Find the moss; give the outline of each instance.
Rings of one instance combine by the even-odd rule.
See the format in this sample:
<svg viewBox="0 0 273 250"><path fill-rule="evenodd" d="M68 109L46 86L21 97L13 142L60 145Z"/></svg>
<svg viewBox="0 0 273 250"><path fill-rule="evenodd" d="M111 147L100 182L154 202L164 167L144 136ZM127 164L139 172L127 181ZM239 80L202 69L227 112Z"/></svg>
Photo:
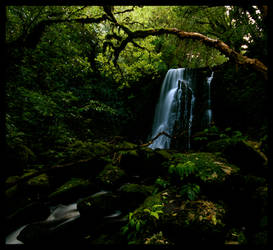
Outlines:
<svg viewBox="0 0 273 250"><path fill-rule="evenodd" d="M39 175L28 180L26 184L29 186L38 187L49 187L49 180L48 175L44 173L44 174Z"/></svg>
<svg viewBox="0 0 273 250"><path fill-rule="evenodd" d="M138 147L139 146L135 144L127 141L123 141L121 142L115 147L119 148L124 149L122 148L127 149L134 149Z"/></svg>
<svg viewBox="0 0 273 250"><path fill-rule="evenodd" d="M149 186L137 184L124 184L120 189L121 192L130 194L131 193L139 193L144 195L145 196L151 195L154 189L154 186Z"/></svg>
<svg viewBox="0 0 273 250"><path fill-rule="evenodd" d="M10 199L11 198L15 196L17 194L18 190L18 185L16 185L18 184L14 185L5 191L5 196Z"/></svg>
<svg viewBox="0 0 273 250"><path fill-rule="evenodd" d="M100 172L97 178L103 185L113 185L117 183L121 180L126 176L125 172L121 169L119 167L109 164L107 165L106 165L104 169Z"/></svg>
<svg viewBox="0 0 273 250"><path fill-rule="evenodd" d="M11 176L7 178L5 182L5 184L9 186L13 184L19 180L21 178L18 176Z"/></svg>
<svg viewBox="0 0 273 250"><path fill-rule="evenodd" d="M167 151L168 150L161 149L159 150L155 150L156 153L161 155L165 160L170 160L172 158L172 154Z"/></svg>
<svg viewBox="0 0 273 250"><path fill-rule="evenodd" d="M74 197L75 195L75 191L77 196L77 190L85 189L90 185L90 181L88 180L83 179L79 178L72 178L64 184L58 188L52 193L47 197L50 199L54 199L52 200L61 199L65 198L63 199L69 198L69 196L71 196L70 198Z"/></svg>
<svg viewBox="0 0 273 250"><path fill-rule="evenodd" d="M144 202L140 207L140 209L149 208L150 208L155 205L159 205L160 203L160 206L163 202L162 193L158 193L158 194L153 195L146 198Z"/></svg>
<svg viewBox="0 0 273 250"><path fill-rule="evenodd" d="M23 172L25 173L21 176L20 175L20 179L22 179L33 174L38 172L38 170L34 169L27 169Z"/></svg>
<svg viewBox="0 0 273 250"><path fill-rule="evenodd" d="M229 138L225 138L223 139L222 139L214 141L208 143L205 149L206 151L213 152L224 152L224 151L226 148L234 143L234 141Z"/></svg>
<svg viewBox="0 0 273 250"><path fill-rule="evenodd" d="M67 147L64 153L64 161L66 162L79 160L87 158L97 157L101 155L106 155L104 154L110 153L113 148L113 145L103 141L97 142L86 142L78 140L71 144Z"/></svg>

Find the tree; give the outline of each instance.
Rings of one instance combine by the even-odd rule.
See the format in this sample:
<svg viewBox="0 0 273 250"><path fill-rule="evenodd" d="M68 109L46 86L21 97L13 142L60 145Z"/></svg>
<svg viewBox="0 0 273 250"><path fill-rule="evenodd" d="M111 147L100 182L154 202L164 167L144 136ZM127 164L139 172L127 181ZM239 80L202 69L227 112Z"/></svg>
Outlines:
<svg viewBox="0 0 273 250"><path fill-rule="evenodd" d="M106 40L103 44L104 53L108 47L108 56L113 57L114 66L117 66L117 62L121 52L126 48L128 44L132 44L136 49L146 49L147 45L143 46L139 45L140 40L149 36L157 36L165 34L173 34L181 40L189 39L201 41L200 42L205 45L217 49L224 55L233 60L237 63L247 65L262 73L267 78L267 68L260 60L249 58L236 51L237 45L235 44L234 48L217 38L211 38L198 32L185 31L174 27L142 29L137 28L142 24L145 28L148 23L142 23L143 19L138 17L139 21L134 19L134 15L129 15L134 12L134 8L115 7L105 6L99 16L90 16L94 13L89 12L87 17L70 18L71 14L67 14L67 10L61 14L57 12L57 16L60 16L64 18L44 19L38 23L29 31L27 37L23 31L22 35L17 38L16 42L23 42L27 46L32 47L36 45L41 37L46 26L58 23L69 23L73 22L85 24L103 23L102 32L104 35L100 36ZM199 16L196 18L196 23L202 24L206 26L205 32L215 36L221 33L225 34L222 36L226 41L228 36L230 36L230 31L235 28L232 25L233 19L228 16L224 7L217 8L213 15L209 15L211 8L200 6L202 7L187 8L184 12L184 19L187 19L187 11L195 12L206 11L207 15ZM235 24L240 23L240 20L235 20ZM82 7L79 7L80 10L86 10ZM234 13L238 10L235 6ZM156 24L161 22L157 20ZM74 11L79 13L82 11Z"/></svg>

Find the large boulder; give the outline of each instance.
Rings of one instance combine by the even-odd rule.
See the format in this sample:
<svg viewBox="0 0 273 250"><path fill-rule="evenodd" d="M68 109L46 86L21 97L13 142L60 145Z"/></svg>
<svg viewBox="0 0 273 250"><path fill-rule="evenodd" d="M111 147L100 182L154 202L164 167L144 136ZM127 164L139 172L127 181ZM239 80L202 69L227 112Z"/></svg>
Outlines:
<svg viewBox="0 0 273 250"><path fill-rule="evenodd" d="M132 210L139 206L145 199L146 198L151 195L154 190L154 186L141 185L141 184L128 183L123 185L118 189L118 192L121 198L121 202L120 204L122 208L126 210L128 209Z"/></svg>
<svg viewBox="0 0 273 250"><path fill-rule="evenodd" d="M71 178L70 180L66 182L49 195L48 198L51 203L60 203L67 204L75 201L84 196L94 192L99 191L95 184L94 184L88 180L80 178Z"/></svg>
<svg viewBox="0 0 273 250"><path fill-rule="evenodd" d="M78 238L81 232L80 217L77 208L76 204L71 204L66 206L64 205L57 206L54 210L46 220L40 221L35 222L28 225L21 231L17 237L17 239L23 242L28 244L55 243L60 243L75 242Z"/></svg>
<svg viewBox="0 0 273 250"><path fill-rule="evenodd" d="M119 152L118 161L120 167L125 170L125 172L131 175L139 175L147 177L155 177L166 172L162 164L167 161L171 159L171 153L167 150L160 150L162 149L153 150L149 148L143 147L139 147L138 149L134 149L130 150L122 151Z"/></svg>
<svg viewBox="0 0 273 250"><path fill-rule="evenodd" d="M112 213L116 210L120 209L120 198L118 195L111 192L102 191L97 193L90 196L84 198L80 200L77 204L78 209L82 218L89 218L93 220L94 221L98 221L102 219L103 217L108 215Z"/></svg>
<svg viewBox="0 0 273 250"><path fill-rule="evenodd" d="M149 196L140 207L135 210L130 216L128 227L129 233L134 227L138 227L138 232L135 236L135 241L139 243L143 243L153 235L159 232L163 233L165 241L181 245L188 243L193 243L197 241L201 243L208 243L212 244L224 242L225 230L225 209L220 204L207 200L196 200L192 201L188 200L183 200L179 194L173 189L168 189L153 196ZM137 224L132 226L134 223ZM130 220L135 222L133 223Z"/></svg>
<svg viewBox="0 0 273 250"><path fill-rule="evenodd" d="M22 225L45 219L49 216L50 210L44 203L38 202L32 202L28 204L20 208L19 208L14 212L6 217L6 225L5 230L8 234L9 233L14 230L21 225Z"/></svg>
<svg viewBox="0 0 273 250"><path fill-rule="evenodd" d="M261 151L259 147L259 143L252 141L233 139L227 138L229 139L223 139L208 143L206 150L212 152L221 152L231 163L235 164L240 167L243 173L251 173L262 176L266 176L268 173L268 160L265 154Z"/></svg>

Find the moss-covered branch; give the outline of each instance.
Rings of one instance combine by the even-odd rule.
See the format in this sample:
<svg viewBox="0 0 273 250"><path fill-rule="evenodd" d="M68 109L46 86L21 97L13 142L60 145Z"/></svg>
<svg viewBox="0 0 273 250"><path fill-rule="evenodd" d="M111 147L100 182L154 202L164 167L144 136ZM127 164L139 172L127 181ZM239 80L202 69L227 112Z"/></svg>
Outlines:
<svg viewBox="0 0 273 250"><path fill-rule="evenodd" d="M116 48L114 53L115 57L114 62L116 65L120 52L124 50L128 43L133 41L135 39L140 38L144 38L151 35L156 36L164 34L172 34L177 36L180 40L186 39L190 39L197 40L208 46L219 50L223 54L233 60L238 64L249 66L253 68L253 69L262 73L265 79L267 79L267 75L268 69L262 62L257 59L253 58L249 58L239 53L232 49L225 43L219 40L210 38L202 34L194 32L188 32L176 29L177 28L162 28L158 29L151 29L139 30L132 32L128 33L128 36L121 42L119 47Z"/></svg>

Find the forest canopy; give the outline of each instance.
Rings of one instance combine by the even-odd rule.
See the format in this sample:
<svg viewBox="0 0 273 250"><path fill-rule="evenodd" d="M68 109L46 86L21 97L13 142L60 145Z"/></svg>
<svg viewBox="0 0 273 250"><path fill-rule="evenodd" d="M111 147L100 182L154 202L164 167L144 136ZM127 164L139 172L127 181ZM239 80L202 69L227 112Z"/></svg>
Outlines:
<svg viewBox="0 0 273 250"><path fill-rule="evenodd" d="M161 80L169 68L192 68L213 67L232 60L237 64L244 64L267 76L267 6L245 6L6 6L7 90L7 140L13 148L18 144L32 147L44 152L41 145L62 145L80 139L107 134L107 129L98 133L95 127L101 127L99 120L114 134L113 129L118 134L120 129L131 120L137 119L135 103L139 101L136 97L139 92ZM82 133L78 133L76 128L81 128Z"/></svg>

